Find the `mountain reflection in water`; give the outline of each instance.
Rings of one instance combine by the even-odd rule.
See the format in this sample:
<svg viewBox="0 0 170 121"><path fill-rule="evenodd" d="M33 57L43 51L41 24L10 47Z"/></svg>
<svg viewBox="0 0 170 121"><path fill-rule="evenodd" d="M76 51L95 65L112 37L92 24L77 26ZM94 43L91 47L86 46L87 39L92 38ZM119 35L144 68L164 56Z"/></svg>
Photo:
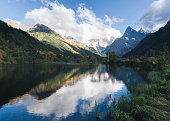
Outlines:
<svg viewBox="0 0 170 121"><path fill-rule="evenodd" d="M1 104L7 103L1 107L0 112L0 120L10 120L10 119L18 121L19 120L95 120L95 106L96 102L101 108L104 104L105 100L110 96L117 98L124 94L131 93L127 90L129 86L134 86L139 83L145 83L144 79L137 72L132 69L111 67L111 69L104 65L96 66L75 66L67 65L35 65L32 67L27 65L27 66L16 67L12 67L12 69L8 69L8 67L3 67L7 71L0 75L0 83L4 84L8 84L2 89L4 89L0 95L4 97ZM11 87L13 92L16 85L17 89L16 94L12 92L6 87ZM13 111L19 112L12 115L6 116ZM12 72L12 77L6 76L10 73L8 71ZM3 96L7 90L10 95ZM13 75L17 75L20 73L19 77ZM21 86L19 82L22 82ZM6 81L8 82L4 82L3 79Z"/></svg>

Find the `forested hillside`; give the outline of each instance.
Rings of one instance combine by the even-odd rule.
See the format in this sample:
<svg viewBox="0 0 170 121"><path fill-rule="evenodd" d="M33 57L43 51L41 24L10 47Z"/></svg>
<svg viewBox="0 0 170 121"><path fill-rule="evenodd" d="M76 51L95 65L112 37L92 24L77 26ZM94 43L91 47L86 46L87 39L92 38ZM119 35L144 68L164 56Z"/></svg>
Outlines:
<svg viewBox="0 0 170 121"><path fill-rule="evenodd" d="M7 25L5 22L1 21L0 22L0 63L10 64L29 63L49 62L64 61L65 61L74 57L77 57L78 55L73 54L68 51L63 52L56 48L50 45L46 45L41 42L33 37L31 36L27 33L21 30L13 28Z"/></svg>

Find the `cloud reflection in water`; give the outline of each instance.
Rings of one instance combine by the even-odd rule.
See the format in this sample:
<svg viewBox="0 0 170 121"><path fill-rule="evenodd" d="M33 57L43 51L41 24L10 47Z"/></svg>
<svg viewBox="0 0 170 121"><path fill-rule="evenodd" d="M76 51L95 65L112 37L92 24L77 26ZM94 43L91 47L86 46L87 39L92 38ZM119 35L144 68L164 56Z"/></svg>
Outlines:
<svg viewBox="0 0 170 121"><path fill-rule="evenodd" d="M95 102L96 100L97 104L101 104L106 98L108 96L111 94L115 96L118 93L123 94L121 93L125 93L128 91L127 88L123 82L124 81L117 80L116 78L104 71L99 70L94 73L87 76L83 78L78 81L73 85L64 86L62 87L50 96L42 100L36 100L35 98L31 98L31 104L30 101L26 101L25 104L29 113L33 113L35 114L47 116L54 115L54 117L58 119L60 118L67 117L75 113L79 110L82 115L87 114L93 110L95 106Z"/></svg>

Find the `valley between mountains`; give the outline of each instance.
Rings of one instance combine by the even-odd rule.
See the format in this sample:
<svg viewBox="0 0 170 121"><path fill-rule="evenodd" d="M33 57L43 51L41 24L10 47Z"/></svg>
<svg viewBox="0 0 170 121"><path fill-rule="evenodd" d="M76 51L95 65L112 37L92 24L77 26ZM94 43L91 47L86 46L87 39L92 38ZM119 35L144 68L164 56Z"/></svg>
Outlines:
<svg viewBox="0 0 170 121"><path fill-rule="evenodd" d="M169 38L170 38L168 32L170 31L169 26L170 22L163 28L154 33L150 33L146 31L142 28L138 31L134 30L129 25L122 37L116 39L109 45L105 48L101 48L98 40L90 40L91 44L88 45L77 40L72 37L68 36L69 37L64 37L60 35L46 26L41 24L37 24L31 28L25 29L25 26L18 25L11 22L7 21L7 23L0 21L0 39L1 43L0 48L0 63L7 64L31 63L56 62L85 62L81 60L85 59L89 61L96 61L103 60L99 62L108 61L106 57L108 53L115 53L116 57L120 58L121 56L126 57L142 55L144 56L150 54L148 53L153 53L157 54L160 49L164 45L168 46L168 50L170 45ZM26 30L27 31L22 31L21 29ZM92 44L97 42L98 44Z"/></svg>
<svg viewBox="0 0 170 121"><path fill-rule="evenodd" d="M30 105L33 108L26 107L30 114L34 113L35 117L40 114L46 116L46 104L47 106L47 113L54 114L57 121L58 117L63 118L63 113L65 113L70 105L67 100L73 101L72 106L73 110L77 106L83 107L82 104L74 104L80 100L85 101L84 103L94 98L86 107L94 109L86 118L92 120L103 120L103 116L107 120L127 120L131 121L160 120L169 120L169 92L170 57L170 21L168 21L166 25L155 32L151 33L141 28L141 29L137 31L128 26L123 35L119 38L112 38L112 42L105 48L103 47L107 42L101 45L101 40L94 39L89 41L90 44L83 43L69 36L62 36L43 24L37 24L31 28L26 29L24 25L19 25L9 22L0 21L0 62L1 66L0 81L2 87L0 93L3 99L0 103L3 109L5 103L13 106L24 100L30 100L32 97ZM110 92L114 92L119 98L115 97L111 101L111 96L106 98L100 106L106 107L104 108L102 114L96 102L97 96L104 98L102 95L111 95ZM75 115L79 111L71 110L66 115L69 119L71 114ZM19 92L12 87L19 87L21 90ZM140 77L137 72L137 71L142 74L145 78ZM36 105L42 110L39 112L34 105ZM112 102L111 106L107 104L108 100ZM50 103L49 102L51 98L56 100ZM7 73L12 73L10 77L8 77ZM6 91L6 89L9 94L6 95ZM38 102L35 104L34 99ZM123 88L124 82L126 86ZM90 90L92 92L86 94ZM116 99L118 103L114 103ZM61 98L66 98L65 101ZM18 97L15 97L19 95L23 95ZM62 101L58 100L60 97ZM28 103L24 102L26 106ZM71 94L68 92L74 92ZM63 107L66 110L62 110ZM128 69L133 68L134 70ZM52 104L53 106L47 105ZM74 93L78 90L76 94ZM45 107L45 112L43 111Z"/></svg>
<svg viewBox="0 0 170 121"><path fill-rule="evenodd" d="M170 121L170 0L0 0L0 121Z"/></svg>

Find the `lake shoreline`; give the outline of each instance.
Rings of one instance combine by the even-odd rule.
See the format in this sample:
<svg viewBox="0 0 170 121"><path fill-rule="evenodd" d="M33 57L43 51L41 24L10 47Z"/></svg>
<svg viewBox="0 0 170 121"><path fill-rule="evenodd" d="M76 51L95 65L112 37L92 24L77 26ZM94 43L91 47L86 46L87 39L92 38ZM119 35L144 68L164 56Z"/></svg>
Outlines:
<svg viewBox="0 0 170 121"><path fill-rule="evenodd" d="M111 102L113 103L113 108L112 106L108 108L108 112L106 114L107 120L130 120L128 121L137 120L167 120L169 119L170 111L169 113L170 105L170 96L169 98L170 92L170 66L169 64L165 65L157 66L156 67L154 63L153 65L149 65L149 69L143 74L147 75L147 79L150 84L150 86L140 85L130 89L130 90L132 94L131 100L128 100L127 97L123 97L118 100L118 103ZM148 66L143 64L139 66L138 65L139 61L137 65L135 62L133 67L139 68L139 67L146 66L139 70L145 70ZM128 63L124 62L119 65L129 66L129 63L133 63L133 61L128 60ZM100 115L96 115L96 119L103 120ZM124 105L125 103L130 106L128 106L128 107ZM111 111L113 112L111 114L110 110ZM154 102L151 101L155 100L154 101Z"/></svg>

